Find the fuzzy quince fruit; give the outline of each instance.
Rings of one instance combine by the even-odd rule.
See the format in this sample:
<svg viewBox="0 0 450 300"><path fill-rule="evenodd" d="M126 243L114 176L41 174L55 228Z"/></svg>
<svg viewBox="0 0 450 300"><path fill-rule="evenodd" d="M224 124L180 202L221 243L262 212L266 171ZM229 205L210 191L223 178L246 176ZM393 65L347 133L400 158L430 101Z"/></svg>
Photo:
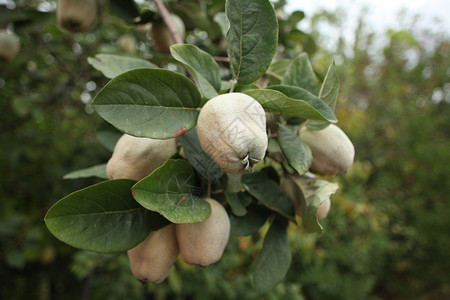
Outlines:
<svg viewBox="0 0 450 300"><path fill-rule="evenodd" d="M5 30L0 30L0 60L3 60L7 62L11 61L14 59L18 52L20 47L20 40L18 36L14 33L13 32L9 33Z"/></svg>
<svg viewBox="0 0 450 300"><path fill-rule="evenodd" d="M171 45L176 44L170 32L163 19L159 18L154 21L150 30L151 37L154 42L156 50L163 53L169 53ZM185 34L185 26L183 22L180 17L172 13L170 16L173 23L177 32L180 36L182 40L184 40Z"/></svg>
<svg viewBox="0 0 450 300"><path fill-rule="evenodd" d="M137 279L143 283L150 282L159 283L163 281L167 278L171 268L176 260L179 253L179 250L175 234L175 224L170 224L156 231L152 231L147 237L147 238L135 247L127 251L128 256L132 273Z"/></svg>
<svg viewBox="0 0 450 300"><path fill-rule="evenodd" d="M204 200L208 201L211 206L211 216L206 220L201 222L185 224L176 224L176 235L182 259L187 263L203 266L207 266L217 262L221 257L228 242L230 233L230 221L228 215L223 206L214 199L207 198Z"/></svg>
<svg viewBox="0 0 450 300"><path fill-rule="evenodd" d="M58 0L57 5L57 9L56 14L58 23L61 27L66 29L72 32L84 32L88 31L97 20L99 11L99 3L95 0Z"/></svg>
<svg viewBox="0 0 450 300"><path fill-rule="evenodd" d="M176 142L173 138L165 140L161 140L146 138L135 137L127 134L125 134L118 140L111 158L107 163L106 170L107 174L110 179L132 179L138 181L150 174L157 168L161 166L165 161L174 155L177 151Z"/></svg>
<svg viewBox="0 0 450 300"><path fill-rule="evenodd" d="M348 137L340 128L332 124L324 129L315 131L305 127L300 130L300 138L310 147L313 158L310 169L315 172L322 175L333 176L346 172L353 163L355 152L354 146Z"/></svg>
<svg viewBox="0 0 450 300"><path fill-rule="evenodd" d="M246 94L238 93L228 93L213 98L207 102L201 110L197 123L197 130L201 146L206 153L225 171L229 173L241 173L252 171L254 165L264 158L268 143L268 139L266 131L266 116L263 107L254 99Z"/></svg>

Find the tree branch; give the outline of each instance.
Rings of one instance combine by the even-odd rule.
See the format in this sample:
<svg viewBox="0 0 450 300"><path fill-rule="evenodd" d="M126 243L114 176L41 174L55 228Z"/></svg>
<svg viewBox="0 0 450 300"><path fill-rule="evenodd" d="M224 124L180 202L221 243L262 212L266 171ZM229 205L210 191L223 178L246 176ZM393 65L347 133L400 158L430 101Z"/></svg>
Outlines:
<svg viewBox="0 0 450 300"><path fill-rule="evenodd" d="M176 29L176 28L170 16L169 12L162 1L160 0L152 0L155 4L165 23L169 30L169 31L173 38L176 44L183 44L183 41L180 36Z"/></svg>

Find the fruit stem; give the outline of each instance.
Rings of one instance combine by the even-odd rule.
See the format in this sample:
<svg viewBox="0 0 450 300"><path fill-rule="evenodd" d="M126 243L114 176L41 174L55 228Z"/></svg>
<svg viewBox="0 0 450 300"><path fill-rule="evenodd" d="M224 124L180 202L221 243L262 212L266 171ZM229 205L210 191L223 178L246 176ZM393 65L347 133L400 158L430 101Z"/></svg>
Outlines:
<svg viewBox="0 0 450 300"><path fill-rule="evenodd" d="M181 38L176 29L176 28L171 19L170 14L163 2L160 0L152 0L155 4L164 21L168 28L176 44L183 44L183 42Z"/></svg>
<svg viewBox="0 0 450 300"><path fill-rule="evenodd" d="M231 85L229 93L233 93L234 89L235 88L237 84L237 80L236 79L232 79L231 81Z"/></svg>

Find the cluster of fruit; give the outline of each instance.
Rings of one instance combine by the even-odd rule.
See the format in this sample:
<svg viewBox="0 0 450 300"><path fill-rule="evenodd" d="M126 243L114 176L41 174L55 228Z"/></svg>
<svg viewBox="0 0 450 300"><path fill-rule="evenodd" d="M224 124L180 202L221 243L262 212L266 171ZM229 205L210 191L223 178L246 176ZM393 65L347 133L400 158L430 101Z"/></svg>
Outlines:
<svg viewBox="0 0 450 300"><path fill-rule="evenodd" d="M268 145L268 137L266 129L266 114L262 106L250 96L240 93L227 93L209 100L201 109L197 123L197 128L200 144L203 150L227 173L242 173L251 172L254 166L265 157ZM159 282L165 280L179 253L186 263L206 266L217 262L222 255L229 238L230 230L230 223L227 213L222 205L214 199L206 198L211 207L211 216L206 220L198 223L180 224L171 224L150 233L146 239L134 248L128 251L132 272L140 281ZM147 176L178 152L176 138L162 140L136 137L124 134L117 143L106 168L108 177L114 179L126 178L138 181ZM310 149L313 157L310 170L318 174L332 176L345 172L352 164L355 152L352 143L342 130L333 124L321 130L313 130L303 127L299 132L299 136ZM296 190L289 178L282 178L281 187L293 202L297 216L302 216L301 205L296 194ZM319 221L328 215L331 204L329 197L337 188L328 191L317 212ZM301 188L303 195L308 198L308 191L314 192L315 188L309 189L303 182Z"/></svg>

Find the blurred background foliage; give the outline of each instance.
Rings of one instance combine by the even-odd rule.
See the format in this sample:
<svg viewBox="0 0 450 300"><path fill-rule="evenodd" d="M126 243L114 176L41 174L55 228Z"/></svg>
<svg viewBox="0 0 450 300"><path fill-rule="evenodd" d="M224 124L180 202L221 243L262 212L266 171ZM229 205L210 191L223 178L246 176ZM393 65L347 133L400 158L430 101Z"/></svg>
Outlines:
<svg viewBox="0 0 450 300"><path fill-rule="evenodd" d="M46 210L59 199L73 191L94 183L96 179L63 180L62 176L71 171L107 161L111 153L97 140L97 127L103 123L88 104L107 81L87 63L87 57L100 53L114 53L146 58L161 65L172 67L170 57L155 52L145 26L130 25L115 16L85 33L70 34L56 26L54 1L2 1L0 8L0 27L13 29L22 41L19 54L11 63L0 62L0 298L6 299L150 299L450 299L450 177L448 173L450 161L450 41L447 33L417 27L413 17L403 28L387 30L382 37L375 33L362 14L352 37L336 36L334 47L324 42L325 34L319 30L320 24L339 26L346 13L323 11L311 17L311 32L305 33L295 27L305 17L302 12L288 13L284 11L285 1L274 2L280 21L280 44L278 58L294 57L303 51L308 52L319 77L323 77L330 60L334 57L341 82L341 91L336 112L340 125L356 146L356 162L349 172L336 179L342 188L332 198L331 214L323 221L325 232L321 235L305 233L295 228L289 231L293 262L285 281L269 294L260 296L252 288L252 262L261 244L261 236L232 237L221 262L207 268L192 267L179 261L164 284L143 286L131 275L126 254L108 255L76 250L56 240L46 229L43 220ZM217 56L226 56L219 26L214 20L215 13L223 11L224 1L186 1L168 1L169 8L183 18L188 32L186 40ZM119 38L125 34L132 35L136 41L135 50L120 47ZM150 2L144 2L139 9L156 11Z"/></svg>

